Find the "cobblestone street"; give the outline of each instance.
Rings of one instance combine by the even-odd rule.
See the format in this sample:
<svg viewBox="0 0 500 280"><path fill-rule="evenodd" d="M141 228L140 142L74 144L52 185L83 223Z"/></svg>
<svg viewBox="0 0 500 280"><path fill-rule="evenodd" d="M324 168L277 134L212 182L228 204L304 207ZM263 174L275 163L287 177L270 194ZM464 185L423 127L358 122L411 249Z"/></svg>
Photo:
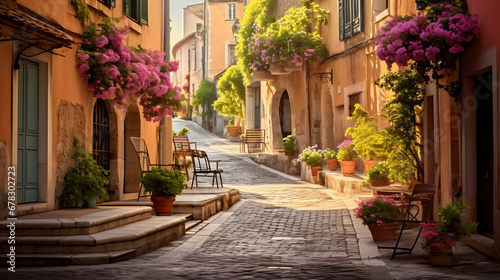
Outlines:
<svg viewBox="0 0 500 280"><path fill-rule="evenodd" d="M239 154L239 143L231 143L205 132L192 122L174 120L174 130L178 131L186 125L192 132L188 135L191 141L197 142L198 149L206 150L210 158L221 160L220 167L223 171L224 188L236 188L240 190L241 200L227 211L220 212L194 228L181 238L167 246L133 259L117 263L93 266L43 267L16 268L16 274L0 271L0 279L205 279L436 279L492 279L500 276L500 267L481 255L469 250L471 261L464 266L449 268L433 268L418 252L410 257L403 256L393 262L386 253L369 258L359 248L367 249L364 244L370 244L371 249L376 248L375 242L361 243L351 217L352 202L340 195L319 185L304 183L297 177L285 175L253 163L247 154Z"/></svg>

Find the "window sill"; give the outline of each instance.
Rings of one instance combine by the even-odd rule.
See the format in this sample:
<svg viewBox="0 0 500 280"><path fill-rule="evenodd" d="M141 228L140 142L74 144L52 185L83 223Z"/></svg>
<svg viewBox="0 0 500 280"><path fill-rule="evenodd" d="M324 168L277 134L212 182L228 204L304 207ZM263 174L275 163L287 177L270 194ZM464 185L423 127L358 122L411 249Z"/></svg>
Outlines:
<svg viewBox="0 0 500 280"><path fill-rule="evenodd" d="M236 19L229 19L227 18L224 20L229 21L236 21Z"/></svg>
<svg viewBox="0 0 500 280"><path fill-rule="evenodd" d="M386 9L382 11L375 15L375 23L377 23L382 20L389 15L389 9ZM378 11L374 11L375 14Z"/></svg>
<svg viewBox="0 0 500 280"><path fill-rule="evenodd" d="M112 15L112 7L107 6L97 0L85 0L85 3L97 10L102 12L105 15L109 17L113 16Z"/></svg>
<svg viewBox="0 0 500 280"><path fill-rule="evenodd" d="M142 25L138 23L133 19L127 16L128 22L127 21L126 26L132 30L133 30L139 34L142 34Z"/></svg>

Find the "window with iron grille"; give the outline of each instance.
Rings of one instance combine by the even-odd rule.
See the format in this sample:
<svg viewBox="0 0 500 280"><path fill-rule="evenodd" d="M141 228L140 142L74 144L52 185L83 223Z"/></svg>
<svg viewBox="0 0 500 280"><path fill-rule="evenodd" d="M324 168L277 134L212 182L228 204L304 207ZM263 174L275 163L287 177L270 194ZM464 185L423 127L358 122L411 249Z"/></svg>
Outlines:
<svg viewBox="0 0 500 280"><path fill-rule="evenodd" d="M124 0L125 14L130 18L144 25L148 25L148 0Z"/></svg>
<svg viewBox="0 0 500 280"><path fill-rule="evenodd" d="M355 108L355 104L359 104L360 102L361 92L356 93L351 95L349 95L349 116L351 117L353 113Z"/></svg>
<svg viewBox="0 0 500 280"><path fill-rule="evenodd" d="M94 109L93 116L93 143L92 141L93 150L92 148L93 157L97 162L101 166L108 171L110 168L110 122L108 113L104 101L101 99L97 99Z"/></svg>
<svg viewBox="0 0 500 280"><path fill-rule="evenodd" d="M343 40L353 36L363 30L363 0L339 0L339 39Z"/></svg>
<svg viewBox="0 0 500 280"><path fill-rule="evenodd" d="M98 1L108 6L116 7L116 0L100 0Z"/></svg>

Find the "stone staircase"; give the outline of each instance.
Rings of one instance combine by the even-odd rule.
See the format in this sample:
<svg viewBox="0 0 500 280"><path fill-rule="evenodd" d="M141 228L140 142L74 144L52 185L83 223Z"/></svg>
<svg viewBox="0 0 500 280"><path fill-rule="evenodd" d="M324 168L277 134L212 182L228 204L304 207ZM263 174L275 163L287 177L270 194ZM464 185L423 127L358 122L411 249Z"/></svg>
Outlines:
<svg viewBox="0 0 500 280"><path fill-rule="evenodd" d="M87 264L101 264L125 260L154 250L184 235L185 231L199 223L199 220L193 220L193 214L174 214L170 216L153 216L151 206L99 206L92 209L63 209L20 217L15 222L15 253L17 266L62 265ZM8 243L9 230L7 226L12 220L0 221L0 251L9 252L12 245ZM7 264L8 256L4 253L0 258L3 267Z"/></svg>

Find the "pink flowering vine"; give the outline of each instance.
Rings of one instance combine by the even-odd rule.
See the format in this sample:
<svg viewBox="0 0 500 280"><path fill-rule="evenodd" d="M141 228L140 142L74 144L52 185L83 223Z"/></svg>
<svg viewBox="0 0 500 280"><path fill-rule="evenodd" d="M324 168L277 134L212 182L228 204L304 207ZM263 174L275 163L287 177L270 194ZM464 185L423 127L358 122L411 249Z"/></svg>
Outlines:
<svg viewBox="0 0 500 280"><path fill-rule="evenodd" d="M97 33L95 25L91 25L84 34L84 42L77 53L77 71L83 75L81 79L93 96L99 98L113 98L112 104L127 106L125 101L131 94L139 98L139 102L143 108L144 118L148 121L158 122L164 115L169 115L180 106L181 91L179 87L174 86L167 73L177 71L179 62L164 61L164 52L156 50L145 50L140 47L131 49L122 43L129 31L127 28L116 28L110 19L105 19L98 26L102 29Z"/></svg>

